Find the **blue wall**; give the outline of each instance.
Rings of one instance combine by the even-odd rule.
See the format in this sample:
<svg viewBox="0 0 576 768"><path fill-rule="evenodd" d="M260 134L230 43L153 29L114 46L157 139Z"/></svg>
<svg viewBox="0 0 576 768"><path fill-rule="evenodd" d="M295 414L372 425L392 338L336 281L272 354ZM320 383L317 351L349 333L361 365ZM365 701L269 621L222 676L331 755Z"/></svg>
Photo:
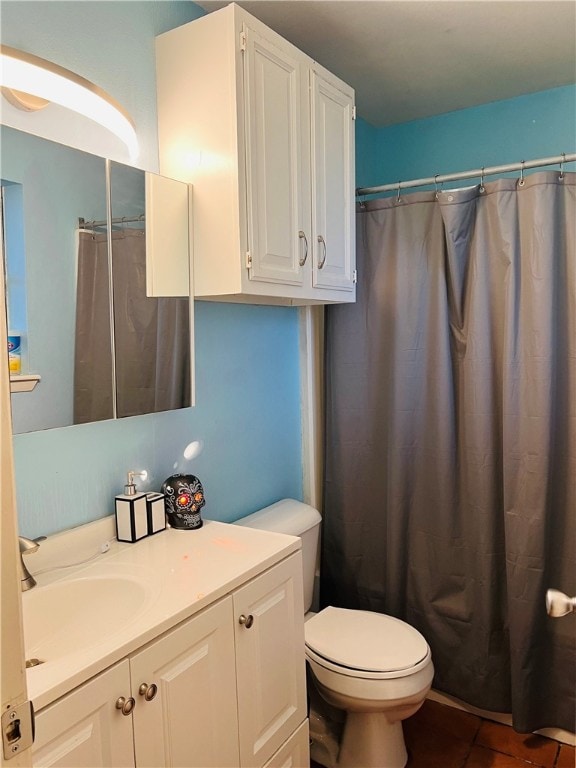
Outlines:
<svg viewBox="0 0 576 768"><path fill-rule="evenodd" d="M362 122L357 131L357 187L364 187L449 173L558 155L576 151L576 86L567 86L457 111L434 117L378 129Z"/></svg>
<svg viewBox="0 0 576 768"><path fill-rule="evenodd" d="M31 536L47 534L112 514L114 495L122 490L127 470L145 468L152 476L148 487L157 488L174 471L192 471L203 481L207 500L205 517L228 522L285 496L302 497L302 462L299 383L298 311L292 308L196 303L196 408L173 412L23 434L14 437L18 516L21 534ZM154 64L154 36L193 19L203 12L192 3L163 1L153 2L13 2L2 0L2 42L50 59L93 80L121 102L135 119L142 150L138 166L157 171L157 143ZM183 448L194 439L203 442L203 452L190 462L183 459ZM98 146L87 146L79 136L79 148L99 154Z"/></svg>
<svg viewBox="0 0 576 768"><path fill-rule="evenodd" d="M60 530L112 513L114 494L122 491L126 470L146 468L151 474L151 487L157 487L173 472L191 471L201 478L207 498L206 518L229 521L285 496L301 498L301 464L298 339L295 311L288 308L196 303L196 408L18 435L14 437L18 510L22 534L30 536ZM199 457L187 462L183 457L183 449L193 440L203 441L204 448Z"/></svg>
<svg viewBox="0 0 576 768"><path fill-rule="evenodd" d="M81 524L110 513L114 494L121 490L126 470L145 468L152 474L151 486L157 486L176 469L194 471L203 480L208 501L205 514L213 519L230 520L286 495L301 497L302 489L297 310L291 309L196 303L197 407L183 411L19 435L14 440L20 530L25 535L34 536ZM2 0L2 42L42 55L95 81L125 106L137 123L142 152L138 165L149 170L157 170L157 145L153 39L159 33L193 19L203 12L192 3L161 0L154 2L17 2ZM378 130L359 119L357 126L357 187L574 151L576 88L566 87ZM191 440L201 440L205 448L198 458L188 462L182 458L182 450ZM98 153L98 148L78 142L80 148Z"/></svg>

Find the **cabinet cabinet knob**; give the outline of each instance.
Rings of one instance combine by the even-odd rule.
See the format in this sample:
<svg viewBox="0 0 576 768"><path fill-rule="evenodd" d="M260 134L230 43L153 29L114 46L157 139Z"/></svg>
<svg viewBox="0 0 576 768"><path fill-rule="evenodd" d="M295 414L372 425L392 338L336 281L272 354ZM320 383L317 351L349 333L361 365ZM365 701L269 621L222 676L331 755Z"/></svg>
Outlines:
<svg viewBox="0 0 576 768"><path fill-rule="evenodd" d="M242 614L239 618L239 623L240 625L245 626L246 629L250 629L252 627L254 620L254 618L252 614L247 615Z"/></svg>
<svg viewBox="0 0 576 768"><path fill-rule="evenodd" d="M298 233L298 237L301 239L304 239L305 248L304 252L304 256L299 258L299 266L303 267L305 265L308 255L308 243L306 235L304 231L300 230Z"/></svg>
<svg viewBox="0 0 576 768"><path fill-rule="evenodd" d="M318 264L318 268L319 270L323 268L325 264L327 255L326 243L323 236L318 234L317 238L318 244L322 244L323 248L323 256L321 260L320 260Z"/></svg>
<svg viewBox="0 0 576 768"><path fill-rule="evenodd" d="M127 699L123 697L119 697L114 705L117 709L121 710L122 714L126 716L130 715L135 706L135 700L132 696Z"/></svg>
<svg viewBox="0 0 576 768"><path fill-rule="evenodd" d="M142 683L139 688L139 695L143 696L146 701L150 701L153 700L157 693L157 685L153 683L153 684L149 685L146 683Z"/></svg>

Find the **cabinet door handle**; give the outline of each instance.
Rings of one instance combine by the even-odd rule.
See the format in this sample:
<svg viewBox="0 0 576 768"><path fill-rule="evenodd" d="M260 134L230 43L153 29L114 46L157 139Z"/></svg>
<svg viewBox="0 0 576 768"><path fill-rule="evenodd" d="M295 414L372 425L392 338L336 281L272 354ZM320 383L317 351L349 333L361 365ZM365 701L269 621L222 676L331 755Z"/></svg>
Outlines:
<svg viewBox="0 0 576 768"><path fill-rule="evenodd" d="M319 270L323 268L325 264L327 255L326 243L322 235L318 235L317 238L318 243L322 244L323 248L323 258L319 261L318 266Z"/></svg>
<svg viewBox="0 0 576 768"><path fill-rule="evenodd" d="M122 714L126 716L130 715L134 708L136 703L133 697L126 699L123 697L119 697L115 704L116 709L121 710Z"/></svg>
<svg viewBox="0 0 576 768"><path fill-rule="evenodd" d="M146 683L142 683L139 688L139 695L143 696L146 702L152 701L155 697L157 693L157 685L153 683L154 684L149 685Z"/></svg>
<svg viewBox="0 0 576 768"><path fill-rule="evenodd" d="M299 259L299 266L302 267L305 265L308 255L308 243L306 235L304 231L300 230L298 233L299 238L304 240L305 245L304 256Z"/></svg>
<svg viewBox="0 0 576 768"><path fill-rule="evenodd" d="M250 629L252 627L254 620L254 618L252 614L247 615L242 614L239 618L239 623L240 625L245 626L246 629Z"/></svg>

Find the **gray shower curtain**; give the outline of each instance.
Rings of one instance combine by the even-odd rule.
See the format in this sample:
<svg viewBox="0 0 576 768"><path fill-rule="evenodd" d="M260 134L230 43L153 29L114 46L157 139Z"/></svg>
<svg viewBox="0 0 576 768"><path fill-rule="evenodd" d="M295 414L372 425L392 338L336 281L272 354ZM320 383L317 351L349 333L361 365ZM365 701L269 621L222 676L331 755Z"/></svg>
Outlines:
<svg viewBox="0 0 576 768"><path fill-rule="evenodd" d="M439 195L423 192L369 202L358 208L358 303L327 308L326 452L322 603L380 611L402 618L419 629L430 644L436 671L434 687L483 709L512 712L515 729L525 732L549 726L575 730L576 615L551 620L545 613L545 591L551 587L576 595L576 174L544 172L527 177L521 186L513 178Z"/></svg>
<svg viewBox="0 0 576 768"><path fill-rule="evenodd" d="M112 256L116 387L112 385L107 254L106 235L80 232L77 291L74 405L74 423L83 423L112 417L112 403L115 396L118 417L130 416L187 407L191 405L189 303L185 298L152 298L146 296L146 248L144 230L124 228L112 233Z"/></svg>

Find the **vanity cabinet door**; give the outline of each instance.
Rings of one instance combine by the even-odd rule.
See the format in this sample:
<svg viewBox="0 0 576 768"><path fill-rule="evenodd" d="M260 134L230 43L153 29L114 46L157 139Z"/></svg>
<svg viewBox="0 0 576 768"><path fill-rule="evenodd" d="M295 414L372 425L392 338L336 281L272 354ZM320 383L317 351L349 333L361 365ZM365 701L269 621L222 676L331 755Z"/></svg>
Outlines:
<svg viewBox="0 0 576 768"><path fill-rule="evenodd" d="M236 642L238 701L240 740L240 764L243 768L263 766L306 718L306 710L302 572L301 553L298 552L256 578L233 594Z"/></svg>
<svg viewBox="0 0 576 768"><path fill-rule="evenodd" d="M227 597L163 636L130 659L132 695L137 701L134 713L134 742L137 768L160 768L176 766L188 768L230 768L239 766L234 644L232 620L232 597Z"/></svg>
<svg viewBox="0 0 576 768"><path fill-rule="evenodd" d="M306 720L297 730L280 748L270 760L266 764L263 768L309 768L310 764L309 735L309 731L308 720Z"/></svg>
<svg viewBox="0 0 576 768"><path fill-rule="evenodd" d="M116 706L119 697L130 698L129 662L125 660L81 686L71 693L37 713L35 722L36 732L32 755L33 768L79 768L122 768L135 766L132 734L132 715L124 716Z"/></svg>

